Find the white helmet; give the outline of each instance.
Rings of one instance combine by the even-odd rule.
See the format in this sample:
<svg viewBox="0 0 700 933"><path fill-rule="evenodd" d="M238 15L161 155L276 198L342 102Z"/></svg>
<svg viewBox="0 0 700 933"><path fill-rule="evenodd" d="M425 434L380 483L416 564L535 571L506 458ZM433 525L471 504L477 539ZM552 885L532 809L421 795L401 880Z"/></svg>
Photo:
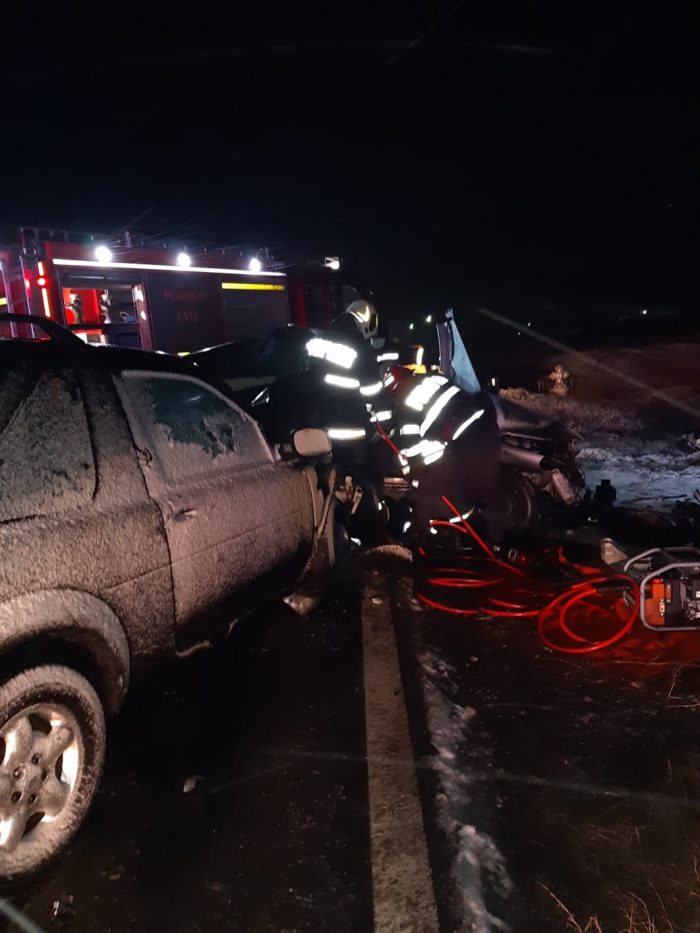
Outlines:
<svg viewBox="0 0 700 933"><path fill-rule="evenodd" d="M350 315L353 319L358 329L366 341L377 336L378 332L379 317L377 311L371 303L364 300L355 300L346 309L345 314Z"/></svg>

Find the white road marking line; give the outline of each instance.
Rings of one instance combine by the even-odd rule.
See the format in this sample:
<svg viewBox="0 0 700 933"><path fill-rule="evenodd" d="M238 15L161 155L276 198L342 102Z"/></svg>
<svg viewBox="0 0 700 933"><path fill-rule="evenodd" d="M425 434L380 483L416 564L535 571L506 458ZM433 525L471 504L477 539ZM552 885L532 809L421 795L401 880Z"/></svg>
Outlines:
<svg viewBox="0 0 700 933"><path fill-rule="evenodd" d="M365 577L362 607L364 684L369 799L374 928L377 933L395 933L399 931L419 931L423 933L437 933L439 927L415 771L415 766L402 685L388 589L384 577L376 572Z"/></svg>

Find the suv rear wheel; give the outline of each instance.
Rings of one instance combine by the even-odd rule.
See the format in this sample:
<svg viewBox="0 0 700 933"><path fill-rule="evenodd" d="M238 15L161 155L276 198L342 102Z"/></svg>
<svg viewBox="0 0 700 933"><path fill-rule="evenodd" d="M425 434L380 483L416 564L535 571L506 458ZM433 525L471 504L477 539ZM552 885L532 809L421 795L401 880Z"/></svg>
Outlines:
<svg viewBox="0 0 700 933"><path fill-rule="evenodd" d="M103 707L94 689L85 678L70 668L51 665L30 669L13 677L0 688L0 880L9 881L38 869L66 844L80 825L93 799L103 768L106 736Z"/></svg>

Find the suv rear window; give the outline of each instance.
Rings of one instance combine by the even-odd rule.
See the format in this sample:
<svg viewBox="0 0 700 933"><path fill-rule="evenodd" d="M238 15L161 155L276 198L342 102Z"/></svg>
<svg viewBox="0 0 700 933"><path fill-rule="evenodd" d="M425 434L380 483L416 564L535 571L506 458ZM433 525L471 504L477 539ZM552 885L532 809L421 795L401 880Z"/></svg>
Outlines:
<svg viewBox="0 0 700 933"><path fill-rule="evenodd" d="M30 364L14 368L0 376L0 522L37 515L52 515L78 508L95 495L96 473L89 431L79 385L74 372L60 369L39 371Z"/></svg>

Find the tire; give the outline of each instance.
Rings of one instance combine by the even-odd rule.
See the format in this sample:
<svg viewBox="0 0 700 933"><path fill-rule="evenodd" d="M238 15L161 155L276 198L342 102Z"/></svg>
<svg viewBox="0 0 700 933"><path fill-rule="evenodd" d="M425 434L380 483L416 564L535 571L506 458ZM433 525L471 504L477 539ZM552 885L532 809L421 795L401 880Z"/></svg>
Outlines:
<svg viewBox="0 0 700 933"><path fill-rule="evenodd" d="M503 492L506 529L510 531L522 530L529 527L536 522L540 514L540 510L536 490L530 481L524 476L513 470L504 470L502 476L502 488Z"/></svg>
<svg viewBox="0 0 700 933"><path fill-rule="evenodd" d="M92 802L102 773L106 742L104 710L95 690L84 677L68 667L49 665L30 669L15 676L0 687L0 860L0 883L6 883L34 873L62 850L80 826Z"/></svg>

